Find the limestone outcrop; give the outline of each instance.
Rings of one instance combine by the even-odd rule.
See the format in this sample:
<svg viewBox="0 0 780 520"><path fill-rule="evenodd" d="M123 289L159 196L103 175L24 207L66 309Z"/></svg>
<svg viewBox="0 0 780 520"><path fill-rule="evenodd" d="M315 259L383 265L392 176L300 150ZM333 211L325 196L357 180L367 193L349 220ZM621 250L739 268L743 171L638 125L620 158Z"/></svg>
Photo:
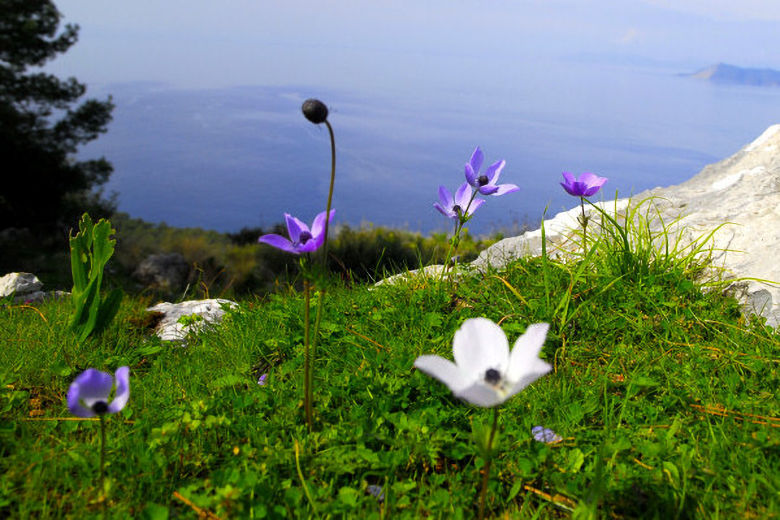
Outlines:
<svg viewBox="0 0 780 520"><path fill-rule="evenodd" d="M774 255L780 251L780 123L770 127L759 137L732 156L717 163L706 166L701 172L682 184L651 189L627 199L599 203L603 209L620 214L630 205L643 201L652 205L660 218L654 224L659 227L661 219L666 223L670 235L681 234L681 246L716 230L712 237L712 266L721 269L726 278L735 280L731 287L741 300L745 314L759 314L767 318L767 324L776 327L780 322L780 263ZM541 254L541 230L535 230L499 242L482 252L472 265L481 270L489 266L500 268L513 259L527 255ZM544 222L548 252L565 255L581 244L574 234L580 225L577 220L580 210L579 205Z"/></svg>

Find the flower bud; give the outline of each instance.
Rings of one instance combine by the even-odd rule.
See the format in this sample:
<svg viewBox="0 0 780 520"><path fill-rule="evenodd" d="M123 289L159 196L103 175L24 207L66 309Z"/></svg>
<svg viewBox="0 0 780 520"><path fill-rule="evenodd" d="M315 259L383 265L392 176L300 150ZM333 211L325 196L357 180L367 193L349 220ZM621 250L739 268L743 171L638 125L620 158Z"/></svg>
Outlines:
<svg viewBox="0 0 780 520"><path fill-rule="evenodd" d="M328 114L328 110L325 104L316 99L311 98L303 102L302 111L307 120L315 124L319 124L326 121Z"/></svg>

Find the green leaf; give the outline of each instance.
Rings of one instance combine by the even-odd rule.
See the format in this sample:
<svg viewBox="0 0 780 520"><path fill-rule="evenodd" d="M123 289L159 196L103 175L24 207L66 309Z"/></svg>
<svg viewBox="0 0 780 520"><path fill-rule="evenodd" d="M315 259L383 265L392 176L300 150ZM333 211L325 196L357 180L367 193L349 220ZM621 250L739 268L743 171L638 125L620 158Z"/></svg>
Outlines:
<svg viewBox="0 0 780 520"><path fill-rule="evenodd" d="M575 448L569 452L567 462L566 468L568 472L575 473L579 472L580 469L585 461L585 457L581 450L577 448Z"/></svg>
<svg viewBox="0 0 780 520"><path fill-rule="evenodd" d="M508 502L512 501L519 492L522 487L523 481L521 480L516 480L513 485L508 496L506 501Z"/></svg>
<svg viewBox="0 0 780 520"><path fill-rule="evenodd" d="M145 507L142 512L142 518L145 520L167 520L169 517L169 511L167 507L159 504L153 503L147 503Z"/></svg>
<svg viewBox="0 0 780 520"><path fill-rule="evenodd" d="M351 506L355 506L358 500L359 494L358 490L347 486L341 487L338 492L338 497L340 501L346 505Z"/></svg>

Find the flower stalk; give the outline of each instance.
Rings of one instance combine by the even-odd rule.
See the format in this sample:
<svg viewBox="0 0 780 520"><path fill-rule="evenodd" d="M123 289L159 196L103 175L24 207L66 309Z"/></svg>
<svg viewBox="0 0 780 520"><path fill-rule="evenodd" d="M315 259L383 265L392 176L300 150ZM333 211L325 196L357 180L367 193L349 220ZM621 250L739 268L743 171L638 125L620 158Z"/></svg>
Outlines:
<svg viewBox="0 0 780 520"><path fill-rule="evenodd" d="M485 456L485 463L483 467L483 474L480 495L478 518L481 520L484 518L484 508L486 495L493 456L492 455L493 444L498 422L499 408L495 407L493 411L493 420L484 456Z"/></svg>
<svg viewBox="0 0 780 520"><path fill-rule="evenodd" d="M311 431L313 423L312 412L311 369L310 327L310 283L308 279L304 279L304 373L304 402L305 416L308 429Z"/></svg>

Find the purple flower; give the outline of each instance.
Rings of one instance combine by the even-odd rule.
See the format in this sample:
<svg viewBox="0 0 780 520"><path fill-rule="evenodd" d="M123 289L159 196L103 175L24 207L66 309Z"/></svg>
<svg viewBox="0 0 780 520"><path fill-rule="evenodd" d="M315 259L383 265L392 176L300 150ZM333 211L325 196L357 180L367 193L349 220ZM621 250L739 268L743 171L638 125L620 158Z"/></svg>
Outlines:
<svg viewBox="0 0 780 520"><path fill-rule="evenodd" d="M452 219L459 219L464 216L469 217L484 203L484 199L476 199L472 201L472 196L473 192L467 181L465 182L456 191L454 199L448 189L443 186L439 186L439 195L440 201L433 204L438 211L445 216Z"/></svg>
<svg viewBox="0 0 780 520"><path fill-rule="evenodd" d="M323 245L325 237L325 213L324 211L316 216L312 224L311 229L304 223L298 219L286 213L285 218L289 235L289 239L276 234L269 234L261 236L258 241L264 243L281 250L296 254L313 252ZM335 213L335 208L330 213L328 220L330 223Z"/></svg>
<svg viewBox="0 0 780 520"><path fill-rule="evenodd" d="M111 374L90 368L81 373L70 386L67 396L67 404L70 412L79 417L87 418L108 413L116 413L123 409L129 398L129 367L125 366L118 368L115 374L116 382L116 391L113 401L109 404L109 397L115 381Z"/></svg>
<svg viewBox="0 0 780 520"><path fill-rule="evenodd" d="M562 437L552 430L541 426L536 426L532 429L532 433L536 441L546 443L556 443L561 441Z"/></svg>
<svg viewBox="0 0 780 520"><path fill-rule="evenodd" d="M376 497L377 501L381 503L384 501L384 492L381 486L377 485L368 485L366 489L367 493L371 494L372 496Z"/></svg>
<svg viewBox="0 0 780 520"><path fill-rule="evenodd" d="M581 197L588 197L593 195L598 192L601 187L608 179L604 177L600 177L592 173L588 172L583 173L577 178L569 172L562 172L565 181L560 183L563 188L571 195Z"/></svg>
<svg viewBox="0 0 780 520"><path fill-rule="evenodd" d="M261 386L265 386L266 384L267 374L265 373L258 378L257 383L257 384Z"/></svg>
<svg viewBox="0 0 780 520"><path fill-rule="evenodd" d="M518 186L511 184L496 185L502 169L505 165L505 161L501 160L487 167L484 173L480 175L479 170L481 169L484 159L484 155L478 146L474 151L469 162L465 166L465 174L467 182L479 191L482 195L501 195L514 192L519 190Z"/></svg>

